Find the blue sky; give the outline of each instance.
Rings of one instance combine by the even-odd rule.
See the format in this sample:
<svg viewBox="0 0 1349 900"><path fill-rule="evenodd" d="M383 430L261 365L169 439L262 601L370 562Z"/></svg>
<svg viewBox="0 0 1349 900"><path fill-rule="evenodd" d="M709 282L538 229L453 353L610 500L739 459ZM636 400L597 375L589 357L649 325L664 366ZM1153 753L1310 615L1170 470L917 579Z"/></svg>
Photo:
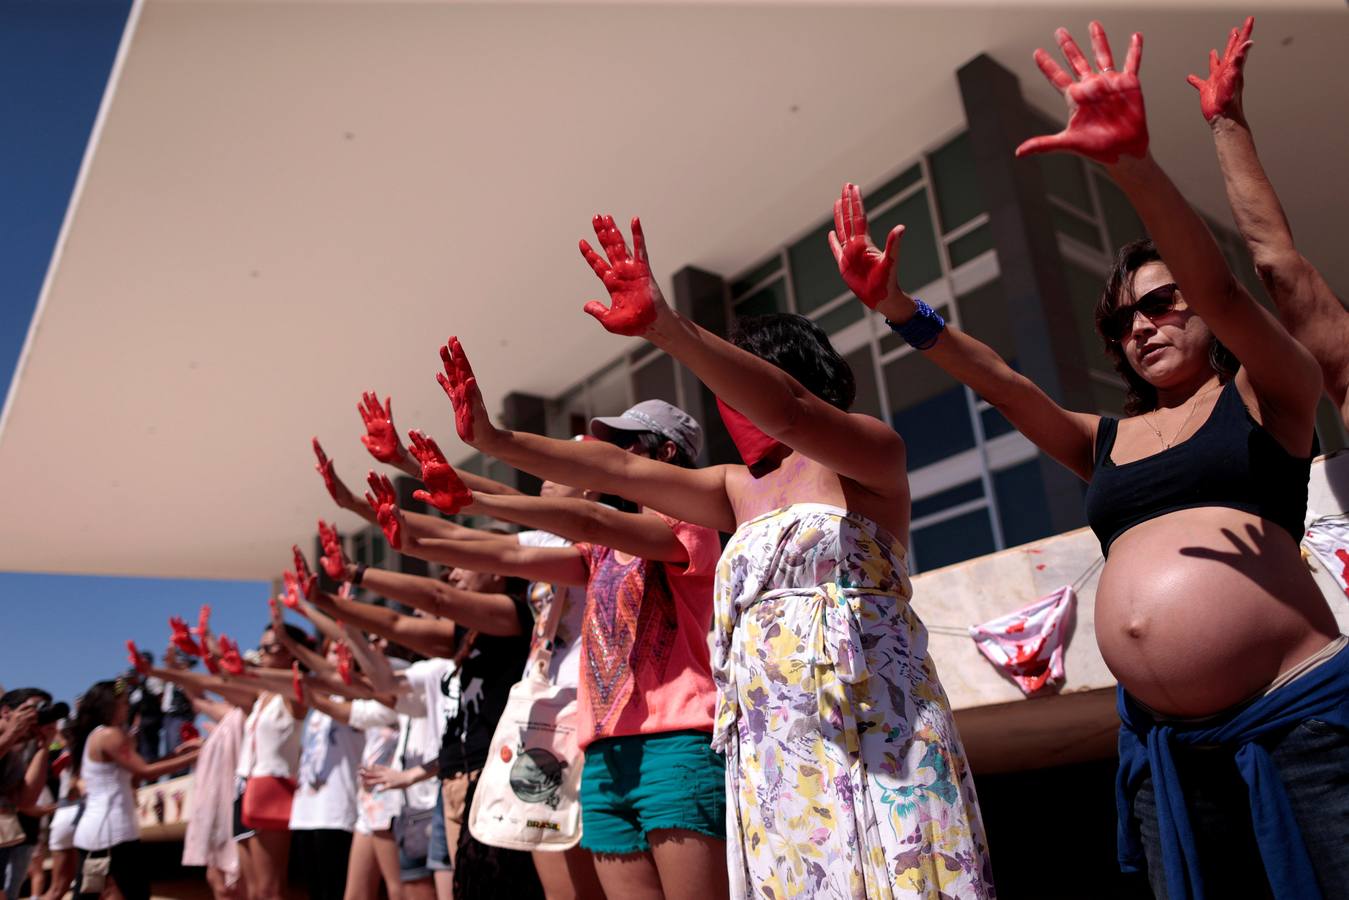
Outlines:
<svg viewBox="0 0 1349 900"><path fill-rule="evenodd" d="M0 5L0 177L0 390L8 390L131 4L129 0L1 0ZM202 602L213 604L215 628L252 647L267 621L265 582L210 582L0 573L0 686L38 686L69 702L92 682L118 674L127 666L124 642L130 638L159 656L168 639L167 617L177 614L194 620Z"/></svg>

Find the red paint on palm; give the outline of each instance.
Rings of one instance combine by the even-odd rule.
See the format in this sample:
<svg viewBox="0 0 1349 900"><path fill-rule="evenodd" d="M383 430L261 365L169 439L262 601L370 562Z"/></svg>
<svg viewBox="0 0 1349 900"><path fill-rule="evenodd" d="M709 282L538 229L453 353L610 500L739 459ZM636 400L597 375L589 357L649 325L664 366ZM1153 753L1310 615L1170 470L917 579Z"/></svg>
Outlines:
<svg viewBox="0 0 1349 900"><path fill-rule="evenodd" d="M1104 30L1098 21L1090 26L1093 47L1099 70L1094 71L1071 35L1063 28L1056 30L1056 38L1077 79L1070 76L1042 49L1035 50L1035 61L1048 80L1064 95L1070 115L1067 127L1057 134L1032 138L1019 146L1016 152L1017 157L1043 152L1069 151L1106 164L1116 163L1124 155L1141 158L1146 155L1149 142L1144 104L1138 73L1141 60L1142 36L1136 32L1132 36L1124 71L1114 72L1114 61Z"/></svg>
<svg viewBox="0 0 1349 900"><path fill-rule="evenodd" d="M452 335L440 351L444 371L437 374L437 379L452 403L455 414L456 430L461 440L471 444L474 439L474 418L482 404L481 396L474 373L458 338Z"/></svg>
<svg viewBox="0 0 1349 900"><path fill-rule="evenodd" d="M360 439L367 449L377 460L387 463L396 463L402 458L404 451L392 420L391 397L387 397L382 407L375 392L364 392L358 410L368 433Z"/></svg>
<svg viewBox="0 0 1349 900"><path fill-rule="evenodd" d="M341 581L345 579L347 562L340 537L334 525L330 525L319 519L318 527L323 553L319 561L325 572L332 580Z"/></svg>
<svg viewBox="0 0 1349 900"><path fill-rule="evenodd" d="M149 675L150 671L150 664L137 648L133 641L127 639L126 644L128 652L128 660L138 673L144 676Z"/></svg>
<svg viewBox="0 0 1349 900"><path fill-rule="evenodd" d="M237 645L226 634L221 634L218 639L218 643L220 650L219 667L229 674L237 676L243 674L245 667L244 661L239 653Z"/></svg>
<svg viewBox="0 0 1349 900"><path fill-rule="evenodd" d="M421 475L425 488L414 491L413 498L430 504L446 514L454 514L473 502L473 492L467 488L449 463L434 439L417 430L409 431L410 451L421 466Z"/></svg>
<svg viewBox="0 0 1349 900"><path fill-rule="evenodd" d="M298 662L292 662L292 686L296 702L302 705L305 703L303 678L300 670Z"/></svg>
<svg viewBox="0 0 1349 900"><path fill-rule="evenodd" d="M366 493L366 499L376 511L377 520L392 549L401 549L401 518L398 513L396 493L388 477L369 471L368 481L371 491Z"/></svg>
<svg viewBox="0 0 1349 900"><path fill-rule="evenodd" d="M626 241L610 215L596 215L593 219L593 227L607 259L601 257L584 238L578 243L582 255L608 291L611 303L607 308L602 301L592 300L583 305L583 310L599 321L604 328L612 333L630 336L642 336L657 319L655 298L659 293L651 273L639 217L632 218L633 252L629 254Z"/></svg>
<svg viewBox="0 0 1349 900"><path fill-rule="evenodd" d="M188 656L196 657L202 655L202 651L199 645L192 638L189 627L186 621L179 617L170 617L169 622L171 629L171 643L180 651Z"/></svg>
<svg viewBox="0 0 1349 900"><path fill-rule="evenodd" d="M827 237L841 275L851 291L870 309L874 309L898 288L894 274L899 243L906 226L898 225L888 234L884 251L880 250L871 240L859 186L849 183L844 185L840 199L834 203L835 228Z"/></svg>
<svg viewBox="0 0 1349 900"><path fill-rule="evenodd" d="M717 397L717 406L724 424L746 466L752 467L774 452L778 447L782 446L780 442L761 431L746 417Z"/></svg>
<svg viewBox="0 0 1349 900"><path fill-rule="evenodd" d="M201 737L200 733L192 722L184 722L180 725L178 737L178 743L181 744L193 740L199 740Z"/></svg>
<svg viewBox="0 0 1349 900"><path fill-rule="evenodd" d="M340 504L339 487L335 474L333 461L329 459L316 437L312 437L312 446L317 460L316 469L323 479L326 488L332 498Z"/></svg>
<svg viewBox="0 0 1349 900"><path fill-rule="evenodd" d="M1201 111L1205 119L1210 122L1219 117L1224 117L1239 121L1244 120L1242 106L1243 76L1246 57L1253 43L1250 39L1254 23L1254 17L1248 17L1240 29L1232 28L1222 57L1214 50L1210 50L1209 65L1209 77L1206 81L1192 74L1187 77L1187 82L1200 91Z"/></svg>
<svg viewBox="0 0 1349 900"><path fill-rule="evenodd" d="M353 683L353 658L350 648L344 643L337 643L335 651L337 658L337 662L336 667L340 677L345 684L350 685Z"/></svg>
<svg viewBox="0 0 1349 900"><path fill-rule="evenodd" d="M203 604L199 611L198 623L192 631L199 644L199 645L205 655L207 648L207 636L209 633L209 623L211 611L209 604Z"/></svg>

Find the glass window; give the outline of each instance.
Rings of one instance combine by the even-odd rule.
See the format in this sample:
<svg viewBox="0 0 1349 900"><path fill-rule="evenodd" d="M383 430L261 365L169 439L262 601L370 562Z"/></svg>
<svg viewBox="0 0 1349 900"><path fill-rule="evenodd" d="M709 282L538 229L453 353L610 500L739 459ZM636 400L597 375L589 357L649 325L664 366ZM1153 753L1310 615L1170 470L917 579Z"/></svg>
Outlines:
<svg viewBox="0 0 1349 900"><path fill-rule="evenodd" d="M1047 506L1038 458L992 474L994 489L998 502L999 519L1006 546L1016 546L1051 535L1054 531Z"/></svg>
<svg viewBox="0 0 1349 900"><path fill-rule="evenodd" d="M906 441L908 466L911 471L971 448L975 445L964 387L919 354L910 354L891 361L885 367L884 375L890 407L891 424Z"/></svg>
<svg viewBox="0 0 1349 900"><path fill-rule="evenodd" d="M856 392L852 411L883 418L875 369L872 360L871 346L864 346L845 357L853 373L856 385Z"/></svg>
<svg viewBox="0 0 1349 900"><path fill-rule="evenodd" d="M732 282L730 288L732 297L738 297L781 269L781 257L776 251L773 255L746 272Z"/></svg>
<svg viewBox="0 0 1349 900"><path fill-rule="evenodd" d="M1147 236L1144 226L1125 195L1107 176L1096 174L1095 182L1109 239L1112 253L1125 244ZM1045 159L1056 154L1045 154Z"/></svg>
<svg viewBox="0 0 1349 900"><path fill-rule="evenodd" d="M633 390L638 402L650 399L660 399L678 406L676 379L676 367L673 358L661 352L650 362L635 370L633 377Z"/></svg>
<svg viewBox="0 0 1349 900"><path fill-rule="evenodd" d="M938 214L943 233L948 232L970 220L985 210L978 188L971 144L968 132L964 132L928 156L935 188Z"/></svg>
<svg viewBox="0 0 1349 900"><path fill-rule="evenodd" d="M914 530L911 537L916 571L929 571L989 553L996 549L988 510L980 509Z"/></svg>
<svg viewBox="0 0 1349 900"><path fill-rule="evenodd" d="M1095 329L1094 311L1104 285L1104 280L1100 275L1087 271L1075 264L1065 261L1063 269L1073 312L1074 321L1087 365L1092 368L1107 372L1113 371L1113 366L1105 355L1100 338Z"/></svg>
<svg viewBox="0 0 1349 900"><path fill-rule="evenodd" d="M980 414L982 427L984 432L985 440L990 440L997 437L1015 430L1011 423L995 408L984 409Z"/></svg>
<svg viewBox="0 0 1349 900"><path fill-rule="evenodd" d="M759 315L779 312L786 312L788 308L786 283L785 278L780 277L759 290L734 303L734 315L739 316Z"/></svg>
<svg viewBox="0 0 1349 900"><path fill-rule="evenodd" d="M1094 215L1082 160L1065 153L1048 153L1039 155L1040 168L1048 193L1069 203L1087 215Z"/></svg>
<svg viewBox="0 0 1349 900"><path fill-rule="evenodd" d="M1051 216L1055 230L1061 234L1074 239L1087 246L1101 250L1101 240L1098 228L1094 225L1056 206L1051 206Z"/></svg>
<svg viewBox="0 0 1349 900"><path fill-rule="evenodd" d="M827 335L831 335L853 323L863 318L867 311L866 307L859 301L850 296L841 305L820 316L814 320Z"/></svg>
<svg viewBox="0 0 1349 900"><path fill-rule="evenodd" d="M832 217L829 221L792 245L788 250L788 255L797 305L797 312L807 314L835 298L847 289L839 273L838 267L828 243L827 236L833 228Z"/></svg>
<svg viewBox="0 0 1349 900"><path fill-rule="evenodd" d="M938 254L935 233L927 203L926 190L916 193L870 222L871 233L883 244L888 232L900 223L907 226L901 243L898 273L899 284L909 291L916 291L943 276Z"/></svg>
<svg viewBox="0 0 1349 900"><path fill-rule="evenodd" d="M976 479L912 502L911 519L914 521L952 507L975 500L984 500L984 492L981 480Z"/></svg>
<svg viewBox="0 0 1349 900"><path fill-rule="evenodd" d="M952 268L957 267L976 258L983 253L993 248L991 229L988 222L977 227L966 234L948 244L948 255Z"/></svg>
<svg viewBox="0 0 1349 900"><path fill-rule="evenodd" d="M1008 311L1008 303L1000 279L996 279L958 297L962 328L972 336L987 344L1004 359L1009 359L1016 355L1016 347L1011 318Z"/></svg>
<svg viewBox="0 0 1349 900"><path fill-rule="evenodd" d="M897 195L907 188L921 180L921 167L915 164L864 196L865 205L874 207Z"/></svg>

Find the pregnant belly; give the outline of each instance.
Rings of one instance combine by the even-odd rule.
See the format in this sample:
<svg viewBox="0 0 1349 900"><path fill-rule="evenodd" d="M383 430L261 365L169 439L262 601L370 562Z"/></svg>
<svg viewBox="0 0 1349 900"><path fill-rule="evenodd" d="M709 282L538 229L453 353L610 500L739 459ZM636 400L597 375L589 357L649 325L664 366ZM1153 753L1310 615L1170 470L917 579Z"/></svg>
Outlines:
<svg viewBox="0 0 1349 900"><path fill-rule="evenodd" d="M1122 686L1140 701L1162 714L1184 717L1211 715L1253 696L1284 671L1315 652L1338 633L1333 614L1302 561L1290 534L1255 516L1230 509L1206 508L1180 511L1138 525L1116 540L1098 586L1095 627L1102 656Z"/></svg>

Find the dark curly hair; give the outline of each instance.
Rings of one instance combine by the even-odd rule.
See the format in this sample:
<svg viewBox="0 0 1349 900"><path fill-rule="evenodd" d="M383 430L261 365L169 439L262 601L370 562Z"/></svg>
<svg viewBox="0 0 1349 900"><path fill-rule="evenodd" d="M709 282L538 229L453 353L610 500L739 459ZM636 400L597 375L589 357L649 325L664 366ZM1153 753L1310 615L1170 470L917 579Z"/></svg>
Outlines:
<svg viewBox="0 0 1349 900"><path fill-rule="evenodd" d="M85 745L91 733L98 727L109 725L113 720L117 705L127 693L127 685L120 681L101 681L94 684L78 698L74 719L68 730L72 771L78 773L82 764Z"/></svg>
<svg viewBox="0 0 1349 900"><path fill-rule="evenodd" d="M848 363L833 347L824 331L816 324L802 316L793 314L768 314L738 318L730 336L730 343L761 358L789 374L813 394L833 406L845 411L850 409L855 399L856 387L855 377Z"/></svg>
<svg viewBox="0 0 1349 900"><path fill-rule="evenodd" d="M1132 416L1156 410L1158 403L1157 389L1134 370L1127 360L1121 342L1107 338L1103 330L1103 324L1126 296L1129 303L1137 300L1133 287L1133 275L1148 262L1164 262L1151 239L1142 239L1124 245L1119 250L1113 268L1094 310L1094 320L1097 333L1101 338L1107 355L1126 384L1125 414ZM1209 363L1224 384L1233 377L1240 365L1235 355L1214 336L1209 349Z"/></svg>

